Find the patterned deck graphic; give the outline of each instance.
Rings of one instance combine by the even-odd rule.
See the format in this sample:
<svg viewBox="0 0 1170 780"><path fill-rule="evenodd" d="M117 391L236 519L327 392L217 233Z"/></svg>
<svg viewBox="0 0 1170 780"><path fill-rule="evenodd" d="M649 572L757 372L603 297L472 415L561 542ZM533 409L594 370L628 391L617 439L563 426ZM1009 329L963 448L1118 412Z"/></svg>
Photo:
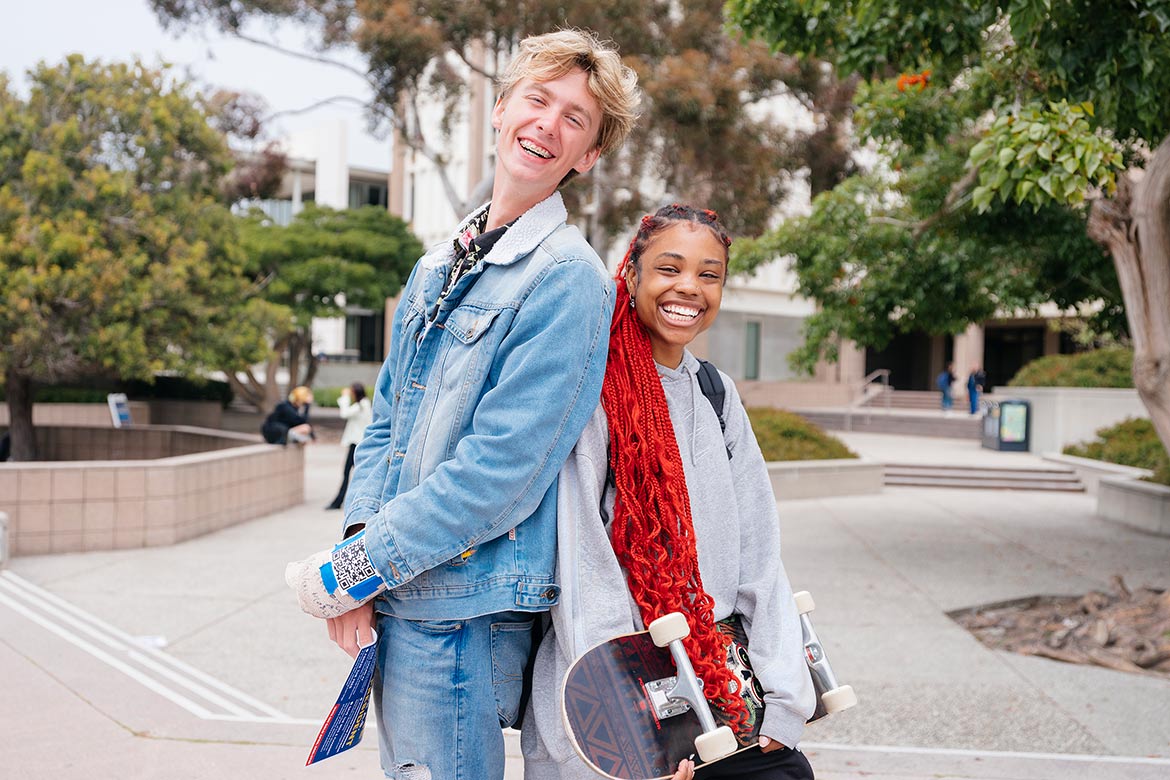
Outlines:
<svg viewBox="0 0 1170 780"><path fill-rule="evenodd" d="M644 689L644 684L676 674L669 650L655 647L647 631L615 638L587 652L569 669L564 690L565 717L582 756L604 774L626 780L670 777L679 761L694 755L694 739L702 732L697 716L691 711L660 721L656 719ZM720 629L731 633L734 641L729 651L729 664L745 682L752 729L740 742L745 748L757 743L762 703L744 651L747 637L737 617L720 624ZM717 708L713 713L718 724L723 725L726 720Z"/></svg>

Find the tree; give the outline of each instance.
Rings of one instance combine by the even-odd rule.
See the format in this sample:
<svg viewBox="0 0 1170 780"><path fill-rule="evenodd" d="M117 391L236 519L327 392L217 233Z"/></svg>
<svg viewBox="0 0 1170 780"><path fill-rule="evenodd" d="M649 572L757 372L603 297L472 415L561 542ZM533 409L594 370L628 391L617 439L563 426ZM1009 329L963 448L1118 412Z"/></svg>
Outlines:
<svg viewBox="0 0 1170 780"><path fill-rule="evenodd" d="M279 315L269 303L248 296L249 284L235 240L235 221L220 199L220 184L232 161L222 136L210 126L202 100L162 69L133 64L102 64L74 55L58 66L41 65L29 73L29 98L20 99L0 73L0 340L4 345L0 358L9 410L13 460L36 458L32 414L35 385L104 377L150 380L160 370L190 374L227 364L255 362L264 356L263 323Z"/></svg>
<svg viewBox="0 0 1170 780"><path fill-rule="evenodd" d="M873 87L858 101L864 127L896 154L904 148L942 157L939 145L958 151L960 160L935 186L921 182L933 195L931 214L900 225L875 207L859 232L869 236L879 226L887 240L900 240L914 253L961 225L991 229L999 219L1038 220L1030 229L1036 243L1047 239L1051 219L1078 219L1086 225L1087 235L1112 256L1134 352L1134 382L1164 445L1170 450L1170 200L1170 31L1170 0L1008 0L996 3L954 0L923 4L904 0L856 0L836 3L795 0L732 0L728 5L735 25L788 53L833 61L839 72L862 74ZM980 110L952 114L962 122L934 125L924 113L934 101L973 99ZM834 290L864 284L854 266L840 275ZM904 319L910 310L889 309L883 314ZM846 253L839 258L848 267L854 259ZM878 307L867 314L880 319L884 312ZM1067 230L1056 230L1060 241L1068 240ZM822 331L836 324L822 319Z"/></svg>
<svg viewBox="0 0 1170 780"><path fill-rule="evenodd" d="M608 237L627 228L631 220L666 196L702 203L718 210L734 233L758 233L766 227L796 171L805 168L814 192L833 185L852 169L842 124L849 108L853 82L838 83L820 63L772 56L763 44L739 45L722 30L722 0L610 0L572 4L544 0L456 3L449 0L390 0L376 3L355 0L151 0L164 25L210 24L244 39L271 46L245 33L246 22L256 19L295 19L315 27L321 52L301 55L326 61L329 48L355 45L368 62L364 75L373 96L368 106L372 122L393 128L403 142L435 164L453 211L463 214L490 193L490 178L463 198L447 173L448 123L425 128L419 120L420 101L441 101L449 117L460 111L468 89L467 74L495 77L521 37L570 25L592 30L618 43L625 61L638 72L648 98L644 117L624 153L604 162L565 191L577 213L590 213L590 239L603 255ZM814 127L799 132L791 126L793 105L810 111Z"/></svg>
<svg viewBox="0 0 1170 780"><path fill-rule="evenodd" d="M258 211L240 219L240 239L249 274L258 280L265 300L293 314L270 333L271 349L263 384L250 369L227 373L236 393L260 408L267 409L277 402L276 369L281 357L287 357L291 384L312 384L319 363L311 348L311 320L316 317L344 316L345 305L382 309L385 300L398 292L423 248L404 222L378 207L338 211L309 205L286 227L278 226Z"/></svg>

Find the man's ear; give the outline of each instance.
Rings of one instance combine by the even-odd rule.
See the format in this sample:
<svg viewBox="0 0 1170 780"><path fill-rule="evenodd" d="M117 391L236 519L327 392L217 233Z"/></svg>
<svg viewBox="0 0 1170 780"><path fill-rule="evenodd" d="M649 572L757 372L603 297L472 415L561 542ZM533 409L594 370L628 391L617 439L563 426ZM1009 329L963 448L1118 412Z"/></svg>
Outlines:
<svg viewBox="0 0 1170 780"><path fill-rule="evenodd" d="M595 146L585 153L572 167L580 174L585 174L595 166L600 156L601 152L600 147Z"/></svg>
<svg viewBox="0 0 1170 780"><path fill-rule="evenodd" d="M501 96L496 102L491 115L491 123L494 129L499 130L502 123L502 116L506 99Z"/></svg>

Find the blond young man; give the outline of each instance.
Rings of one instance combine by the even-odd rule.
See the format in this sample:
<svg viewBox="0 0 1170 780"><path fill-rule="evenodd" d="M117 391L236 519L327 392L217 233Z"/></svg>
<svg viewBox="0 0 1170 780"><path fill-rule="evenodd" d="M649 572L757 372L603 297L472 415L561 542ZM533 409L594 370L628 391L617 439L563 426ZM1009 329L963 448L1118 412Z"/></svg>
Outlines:
<svg viewBox="0 0 1170 780"><path fill-rule="evenodd" d="M577 229L568 225L559 186L621 144L637 117L637 78L612 48L581 31L562 31L525 39L503 79L491 120L498 133L493 199L467 217L451 237L422 256L406 284L394 318L390 350L373 394L374 419L357 451L345 518L345 542L289 567L286 576L306 612L329 620L329 636L352 655L378 629L378 675L375 682L383 770L388 778L502 778L505 763L500 725L512 725L518 714L524 668L530 656L533 619L557 601L560 592L554 580L557 474L600 398L614 289L599 258Z"/></svg>

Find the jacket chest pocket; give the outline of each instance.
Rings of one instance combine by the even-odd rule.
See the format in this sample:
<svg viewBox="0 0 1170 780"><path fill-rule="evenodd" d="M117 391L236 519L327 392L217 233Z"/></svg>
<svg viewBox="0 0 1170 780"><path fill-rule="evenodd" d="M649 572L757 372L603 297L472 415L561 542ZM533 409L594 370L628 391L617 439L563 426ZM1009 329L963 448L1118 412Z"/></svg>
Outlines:
<svg viewBox="0 0 1170 780"><path fill-rule="evenodd" d="M499 317L501 310L480 308L472 306L461 306L452 311L443 326L450 335L444 369L444 382L479 383L485 376L503 336L503 323Z"/></svg>

